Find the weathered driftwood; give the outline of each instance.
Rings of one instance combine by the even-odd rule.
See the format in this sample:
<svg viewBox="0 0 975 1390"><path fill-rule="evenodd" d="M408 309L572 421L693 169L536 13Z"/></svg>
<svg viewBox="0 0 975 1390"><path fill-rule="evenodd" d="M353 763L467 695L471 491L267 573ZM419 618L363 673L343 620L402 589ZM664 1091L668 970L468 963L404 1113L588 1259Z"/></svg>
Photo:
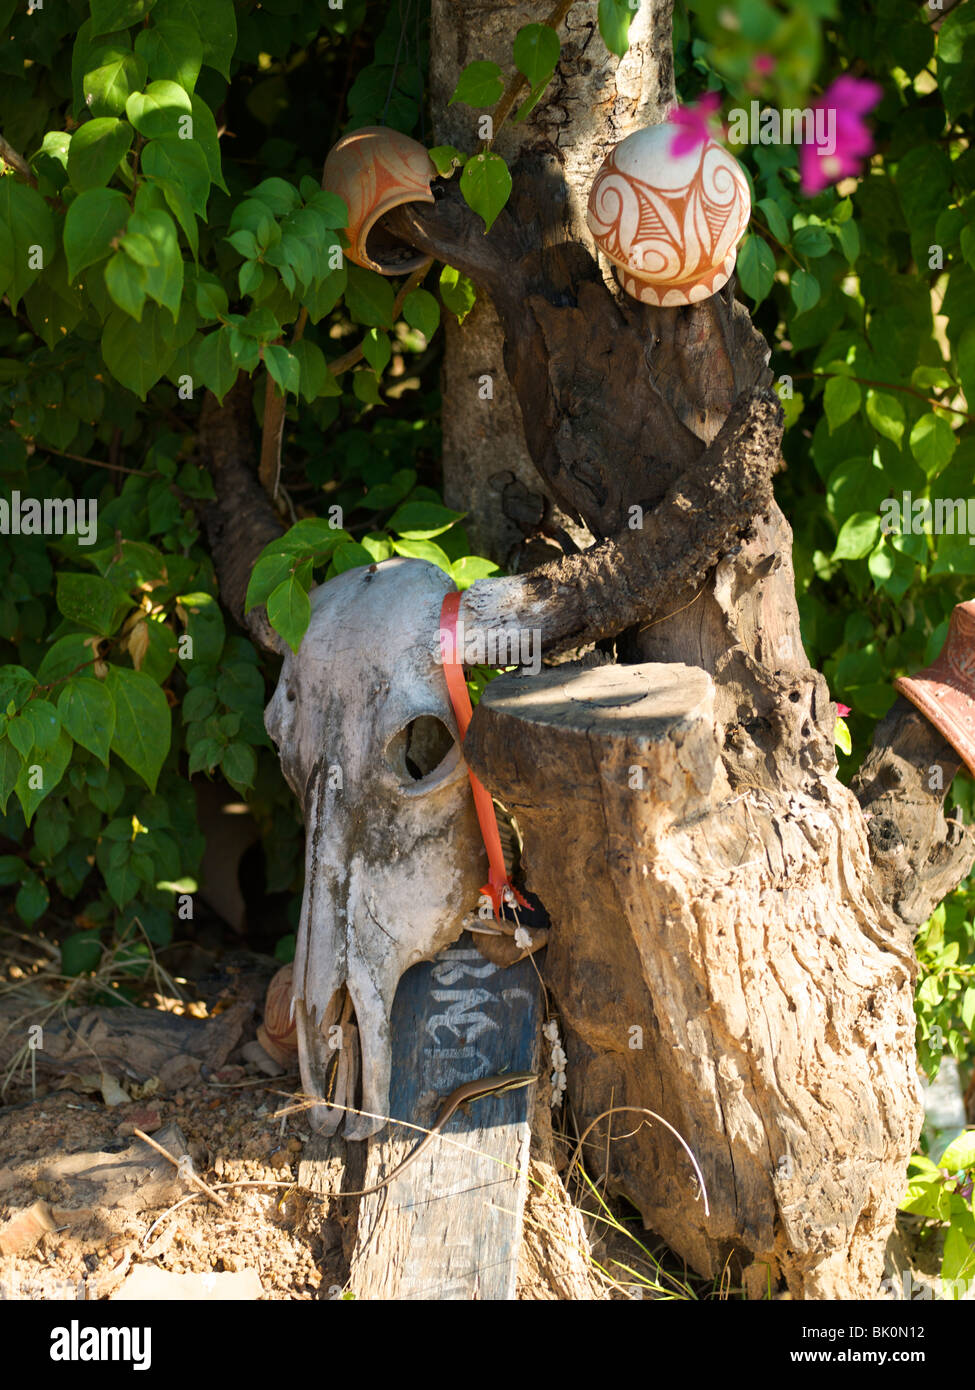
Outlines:
<svg viewBox="0 0 975 1390"><path fill-rule="evenodd" d="M483 695L464 748L473 765L516 815L524 837L527 878L558 924L549 941L545 973L563 1012L573 1102L581 1128L611 1104L653 1108L682 1134L703 1169L712 1214L707 1219L690 1162L670 1133L654 1123L610 1144L608 1183L637 1203L646 1221L703 1273L718 1278L730 1255L755 1294L785 1277L795 1297L872 1297L919 1115L914 1065L911 954L895 920L874 893L866 837L855 798L832 777L812 788L732 782L725 765L714 681L701 668L672 663L588 669L563 666L534 678L501 678ZM607 1132L605 1121L591 1135L584 1155L590 1171L602 1174ZM639 1118L624 1114L612 1123L612 1134L634 1130Z"/></svg>
<svg viewBox="0 0 975 1390"><path fill-rule="evenodd" d="M176 1089L196 1079L204 1066L214 1071L223 1066L240 1040L255 1009L251 1003L239 1002L209 1020L151 1010L89 1007L72 1009L43 1023L33 1058L38 1075L85 1076L105 1074L116 1079L141 1083L156 1077L163 1091ZM31 1075L30 1053L25 1049L29 1027L38 1017L38 1001L7 1000L0 1004L0 1070L18 1066L18 1076Z"/></svg>

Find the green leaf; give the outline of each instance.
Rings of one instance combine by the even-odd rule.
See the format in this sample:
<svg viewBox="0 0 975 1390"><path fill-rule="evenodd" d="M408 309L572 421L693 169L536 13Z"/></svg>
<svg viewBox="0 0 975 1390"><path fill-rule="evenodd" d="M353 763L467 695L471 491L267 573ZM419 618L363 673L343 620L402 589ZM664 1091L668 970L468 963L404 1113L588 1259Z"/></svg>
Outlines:
<svg viewBox="0 0 975 1390"><path fill-rule="evenodd" d="M738 278L742 288L757 304L761 303L770 291L774 280L775 260L773 253L764 240L754 234L747 234L738 249L736 266Z"/></svg>
<svg viewBox="0 0 975 1390"><path fill-rule="evenodd" d="M75 977L97 971L102 956L103 948L97 933L87 930L73 934L61 942L61 967L63 975Z"/></svg>
<svg viewBox="0 0 975 1390"><path fill-rule="evenodd" d="M57 236L53 214L42 196L33 188L8 175L0 178L0 250L0 294L8 292L14 310L24 292L55 259Z"/></svg>
<svg viewBox="0 0 975 1390"><path fill-rule="evenodd" d="M784 246L788 244L790 236L789 226L781 209L774 199L769 197L759 200L756 206L763 214L770 231L777 241Z"/></svg>
<svg viewBox="0 0 975 1390"><path fill-rule="evenodd" d="M951 122L975 104L975 15L970 6L959 6L947 15L940 27L938 35L937 62L938 86Z"/></svg>
<svg viewBox="0 0 975 1390"><path fill-rule="evenodd" d="M948 464L957 446L957 439L949 424L931 411L920 417L913 425L910 436L910 447L915 458L929 479L936 477Z"/></svg>
<svg viewBox="0 0 975 1390"><path fill-rule="evenodd" d="M146 674L115 665L109 665L105 683L114 702L116 720L110 743L112 749L146 784L154 792L159 773L169 751L171 736L171 714L165 695L160 687Z"/></svg>
<svg viewBox="0 0 975 1390"><path fill-rule="evenodd" d="M403 303L403 317L408 324L422 333L429 341L435 334L440 322L440 309L435 297L426 290L418 289L407 295Z"/></svg>
<svg viewBox="0 0 975 1390"><path fill-rule="evenodd" d="M239 369L232 356L229 327L225 326L204 336L198 344L193 357L194 375L200 379L201 383L211 390L221 403L237 377Z"/></svg>
<svg viewBox="0 0 975 1390"><path fill-rule="evenodd" d="M13 717L6 726L6 733L11 743L23 759L28 758L34 746L34 732L32 722L24 717Z"/></svg>
<svg viewBox="0 0 975 1390"><path fill-rule="evenodd" d="M145 267L145 281L147 296L169 310L174 321L179 313L183 285L184 263L179 247L176 225L170 213L160 208L149 208L143 211L139 209L130 216L127 228L127 234L146 236L156 253L157 265Z"/></svg>
<svg viewBox="0 0 975 1390"><path fill-rule="evenodd" d="M75 198L68 209L65 221L64 242L70 279L74 280L81 271L108 255L112 249L112 241L120 234L130 214L129 202L121 192L104 188L86 191Z"/></svg>
<svg viewBox="0 0 975 1390"><path fill-rule="evenodd" d="M380 333L378 329L373 328L366 335L362 343L363 354L366 360L377 374L381 375L390 361L392 349L387 333Z"/></svg>
<svg viewBox="0 0 975 1390"><path fill-rule="evenodd" d="M203 61L203 42L195 27L177 20L162 20L140 31L135 40L134 50L145 62L153 78L173 80L188 92L193 92Z"/></svg>
<svg viewBox="0 0 975 1390"><path fill-rule="evenodd" d="M216 320L226 315L228 311L228 298L226 290L216 276L202 270L197 272L195 284L195 296L197 309L202 319L209 321Z"/></svg>
<svg viewBox="0 0 975 1390"><path fill-rule="evenodd" d="M560 42L556 30L545 24L534 23L523 26L516 35L513 47L514 62L519 72L528 79L530 86L534 89L550 80L558 63L560 55Z"/></svg>
<svg viewBox="0 0 975 1390"><path fill-rule="evenodd" d="M452 563L450 572L458 589L465 590L479 580L499 572L499 568L494 562L480 556L464 556Z"/></svg>
<svg viewBox="0 0 975 1390"><path fill-rule="evenodd" d="M847 519L840 531L832 558L836 560L843 559L858 559L866 557L874 547L881 535L881 518L875 513L857 512Z"/></svg>
<svg viewBox="0 0 975 1390"><path fill-rule="evenodd" d="M299 360L286 346L270 344L264 348L264 361L269 373L283 395L290 391L297 397L300 381L300 367Z"/></svg>
<svg viewBox="0 0 975 1390"><path fill-rule="evenodd" d="M815 225L808 225L798 229L793 235L793 248L797 254L810 258L817 258L828 254L831 248L831 244L829 235L825 228Z"/></svg>
<svg viewBox="0 0 975 1390"><path fill-rule="evenodd" d="M184 190L194 211L201 217L205 217L208 193L210 188L210 174L205 156L199 144L192 140L165 138L148 141L141 154L141 166L144 174L160 183L164 191L171 185Z"/></svg>
<svg viewBox="0 0 975 1390"><path fill-rule="evenodd" d="M802 314L816 305L819 301L821 292L819 283L815 276L803 269L793 270L790 280L790 292L798 314Z"/></svg>
<svg viewBox="0 0 975 1390"><path fill-rule="evenodd" d="M145 276L144 270L124 253L120 251L113 255L105 268L105 284L114 303L138 322L141 321L143 305L146 297Z"/></svg>
<svg viewBox="0 0 975 1390"><path fill-rule="evenodd" d="M630 44L628 37L630 25L638 10L639 0L632 6L628 0L599 0L598 11L598 24L600 33L608 50L619 57L624 57Z"/></svg>
<svg viewBox="0 0 975 1390"><path fill-rule="evenodd" d="M142 321L138 323L121 309L114 309L105 323L101 343L104 361L116 380L144 400L149 390L166 372L178 350L173 344L173 323L154 304L144 305Z"/></svg>
<svg viewBox="0 0 975 1390"><path fill-rule="evenodd" d="M72 622L102 636L112 635L132 605L132 599L113 582L94 575L61 571L57 575L56 603L61 614Z"/></svg>
<svg viewBox="0 0 975 1390"><path fill-rule="evenodd" d="M310 403L323 395L332 393L327 390L329 381L335 381L330 377L324 355L319 347L305 337L292 346L291 350L299 365L300 379L300 392L304 400Z"/></svg>
<svg viewBox="0 0 975 1390"><path fill-rule="evenodd" d="M266 601L271 592L290 577L295 566L295 558L288 554L278 553L263 556L257 561L251 573L245 597L245 613L250 612L252 608Z"/></svg>
<svg viewBox="0 0 975 1390"><path fill-rule="evenodd" d="M426 540L441 534L466 514L453 511L439 504L413 501L405 503L394 513L388 524L389 530L405 539L414 540Z"/></svg>
<svg viewBox="0 0 975 1390"><path fill-rule="evenodd" d="M443 570L448 574L452 574L452 564L449 558L443 550L433 542L429 540L395 540L391 543L396 554L410 558L420 559L435 565Z"/></svg>
<svg viewBox="0 0 975 1390"><path fill-rule="evenodd" d="M7 807L10 795L13 791L22 765L22 758L7 738L1 738L0 743L0 813L6 814Z"/></svg>
<svg viewBox="0 0 975 1390"><path fill-rule="evenodd" d="M866 407L866 416L878 433L899 446L904 432L905 424L905 415L904 408L900 400L892 394L871 390L867 392Z"/></svg>
<svg viewBox="0 0 975 1390"><path fill-rule="evenodd" d="M860 408L861 394L859 385L846 376L834 376L827 380L823 396L824 408L831 432L855 415Z"/></svg>
<svg viewBox="0 0 975 1390"><path fill-rule="evenodd" d="M373 563L371 553L359 543L351 541L343 541L334 551L331 562L336 574Z"/></svg>
<svg viewBox="0 0 975 1390"><path fill-rule="evenodd" d="M301 205L301 195L294 185L279 177L272 177L264 180L251 192L251 196L263 202L276 217L283 217L295 210Z"/></svg>
<svg viewBox="0 0 975 1390"><path fill-rule="evenodd" d="M391 328L393 323L394 292L388 279L372 271L349 263L345 300L345 305L354 321L367 326Z"/></svg>
<svg viewBox="0 0 975 1390"><path fill-rule="evenodd" d="M46 910L49 904L50 896L46 885L38 875L31 873L25 880L18 892L15 901L15 908L22 921L28 925L36 921Z"/></svg>
<svg viewBox="0 0 975 1390"><path fill-rule="evenodd" d="M225 192L229 192L222 173L220 145L215 117L212 111L199 95L194 93L191 99L193 136L203 152L209 168L211 181Z"/></svg>
<svg viewBox="0 0 975 1390"><path fill-rule="evenodd" d="M195 669L215 664L219 660L225 641L225 626L220 607L213 595L205 592L198 592L179 596L177 600L187 632L192 641L192 654L180 659L184 668Z"/></svg>
<svg viewBox="0 0 975 1390"><path fill-rule="evenodd" d="M947 1168L952 1172L971 1168L975 1168L975 1131L968 1131L961 1134L947 1146L941 1156L938 1166L942 1168Z"/></svg>
<svg viewBox="0 0 975 1390"><path fill-rule="evenodd" d="M455 168L463 166L468 156L452 145L434 146L428 151L430 158L441 177L451 177Z"/></svg>
<svg viewBox="0 0 975 1390"><path fill-rule="evenodd" d="M128 119L138 132L149 140L168 136L179 138L188 127L181 123L185 117L192 117L193 107L189 94L178 84L169 80L159 80L149 84L143 93L132 93L127 100L125 109Z"/></svg>
<svg viewBox="0 0 975 1390"><path fill-rule="evenodd" d="M201 4L199 0L159 0L153 19L157 23L176 21L195 27L203 42L204 62L229 80L230 76L230 63L237 45L237 30L234 0L208 0Z"/></svg>
<svg viewBox="0 0 975 1390"><path fill-rule="evenodd" d="M122 47L113 47L98 55L101 60L98 66L85 73L83 83L86 101L91 114L96 117L117 116L124 111L126 101L132 92L141 90L145 83L147 72L146 63L136 54Z"/></svg>
<svg viewBox="0 0 975 1390"><path fill-rule="evenodd" d="M71 738L61 729L52 748L43 751L35 748L30 755L30 760L21 766L14 787L28 826L38 806L58 785L70 761L73 746Z"/></svg>
<svg viewBox="0 0 975 1390"><path fill-rule="evenodd" d="M66 685L58 699L58 712L64 727L75 741L92 753L107 765L112 736L115 724L115 709L111 694L104 682L91 677L76 676Z"/></svg>
<svg viewBox="0 0 975 1390"><path fill-rule="evenodd" d="M311 556L321 559L328 555L339 542L352 539L346 531L332 525L326 518L304 518L296 523L276 542L265 548L264 554L283 552L293 556Z"/></svg>
<svg viewBox="0 0 975 1390"><path fill-rule="evenodd" d="M504 82L501 68L493 62L479 61L469 64L463 69L449 104L460 101L472 107L483 108L493 106L500 100L504 90Z"/></svg>
<svg viewBox="0 0 975 1390"><path fill-rule="evenodd" d="M257 768L257 762L254 750L251 746L240 742L232 742L224 749L220 761L221 769L228 780L239 790L253 786Z"/></svg>
<svg viewBox="0 0 975 1390"><path fill-rule="evenodd" d="M468 162L461 175L460 186L463 197L473 211L482 217L485 223L485 233L488 232L510 196L512 185L511 177L505 161L498 155L490 151L473 156Z"/></svg>
<svg viewBox="0 0 975 1390"><path fill-rule="evenodd" d="M379 391L379 384L375 373L370 369L359 369L353 372L352 384L354 397L365 405L382 405L383 401Z"/></svg>
<svg viewBox="0 0 975 1390"><path fill-rule="evenodd" d="M297 652L310 620L310 602L308 594L295 577L291 576L272 591L267 600L267 613L270 624L284 639L293 651Z"/></svg>
<svg viewBox="0 0 975 1390"><path fill-rule="evenodd" d="M152 8L156 0L91 0L92 32L97 35L128 27L141 22Z"/></svg>
<svg viewBox="0 0 975 1390"><path fill-rule="evenodd" d="M23 880L29 871L26 862L14 855L0 856L0 887L8 887Z"/></svg>
<svg viewBox="0 0 975 1390"><path fill-rule="evenodd" d="M439 288L441 299L445 307L457 317L458 323L462 323L476 302L476 291L471 281L454 267L444 266L440 274Z"/></svg>
<svg viewBox="0 0 975 1390"><path fill-rule="evenodd" d="M71 185L80 192L102 187L108 183L121 160L131 145L134 133L128 122L112 117L102 117L85 122L73 133L68 155L67 171Z"/></svg>

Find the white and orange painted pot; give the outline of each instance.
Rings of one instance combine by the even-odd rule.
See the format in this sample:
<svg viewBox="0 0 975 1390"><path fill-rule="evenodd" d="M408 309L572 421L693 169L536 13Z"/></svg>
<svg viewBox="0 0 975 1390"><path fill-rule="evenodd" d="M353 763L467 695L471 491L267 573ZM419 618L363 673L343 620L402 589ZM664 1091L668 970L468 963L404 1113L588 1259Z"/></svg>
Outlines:
<svg viewBox="0 0 975 1390"><path fill-rule="evenodd" d="M391 276L411 273L426 261L425 257L376 228L377 222L394 208L412 202L432 204L435 200L429 185L437 172L425 147L401 132L385 127L364 127L344 137L330 151L325 162L322 181L323 188L343 198L349 210L348 247L346 254L355 264Z"/></svg>
<svg viewBox="0 0 975 1390"><path fill-rule="evenodd" d="M647 304L666 307L694 304L711 297L726 284L734 269L737 245L747 227L751 210L749 187L739 163L715 140L709 139L683 155L672 155L670 145L683 128L665 122L630 135L613 148L596 175L588 202L587 222L597 244L613 264L624 292Z"/></svg>

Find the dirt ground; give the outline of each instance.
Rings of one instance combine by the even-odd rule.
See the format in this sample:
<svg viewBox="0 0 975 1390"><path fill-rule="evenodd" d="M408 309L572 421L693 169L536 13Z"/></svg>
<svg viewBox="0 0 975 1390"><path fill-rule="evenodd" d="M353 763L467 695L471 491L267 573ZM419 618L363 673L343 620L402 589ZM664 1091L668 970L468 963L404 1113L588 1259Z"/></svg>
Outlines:
<svg viewBox="0 0 975 1390"><path fill-rule="evenodd" d="M0 927L0 1245L0 1299L221 1298L310 1301L345 1297L356 1217L354 1206L323 1201L298 1185L299 1166L314 1142L301 1104L296 1069L278 1071L255 1042L266 989L278 965L271 957L195 940L169 956L169 972L143 983L139 1010L97 1006L118 983L111 966L78 989L55 977L56 960L21 937L13 949ZM626 1203L604 1206L589 1192L570 1201L560 1180L572 1145L553 1134L551 1112L539 1107L533 1123L532 1164L517 1296L525 1301L679 1298L693 1300L741 1298L728 1276L715 1285L689 1274L678 1259L644 1231ZM44 1047L32 1079L25 1038L34 1022L42 1022ZM901 1231L901 1264L917 1265L916 1232ZM207 1183L223 1204L196 1190L190 1172ZM160 1154L136 1129L172 1156Z"/></svg>

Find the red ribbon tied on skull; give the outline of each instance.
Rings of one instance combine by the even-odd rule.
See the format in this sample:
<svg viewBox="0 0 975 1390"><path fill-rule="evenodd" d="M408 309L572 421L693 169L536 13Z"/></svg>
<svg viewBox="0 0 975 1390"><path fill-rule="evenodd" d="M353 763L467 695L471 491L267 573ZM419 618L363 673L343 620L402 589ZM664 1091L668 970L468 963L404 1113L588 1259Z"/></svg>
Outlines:
<svg viewBox="0 0 975 1390"><path fill-rule="evenodd" d="M495 918L502 922L501 908L505 901L512 901L529 910L531 906L510 882L505 867L500 837L491 795L469 767L468 771L477 815L489 863L489 882L480 891L491 899ZM459 736L463 743L472 717L473 710L463 671L463 663L458 649L457 632L458 613L462 595L459 590L445 595L440 616L440 642L443 664L449 695L457 723Z"/></svg>

